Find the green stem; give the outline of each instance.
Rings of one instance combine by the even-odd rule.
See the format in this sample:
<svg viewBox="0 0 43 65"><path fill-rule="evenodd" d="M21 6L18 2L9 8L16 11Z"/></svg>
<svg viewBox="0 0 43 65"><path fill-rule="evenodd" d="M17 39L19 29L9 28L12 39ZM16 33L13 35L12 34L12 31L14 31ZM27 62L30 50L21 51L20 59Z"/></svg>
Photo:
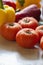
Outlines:
<svg viewBox="0 0 43 65"><path fill-rule="evenodd" d="M18 2L19 2L21 6L23 6L25 2L25 0L18 0Z"/></svg>
<svg viewBox="0 0 43 65"><path fill-rule="evenodd" d="M2 0L0 0L0 8L3 9L4 9Z"/></svg>

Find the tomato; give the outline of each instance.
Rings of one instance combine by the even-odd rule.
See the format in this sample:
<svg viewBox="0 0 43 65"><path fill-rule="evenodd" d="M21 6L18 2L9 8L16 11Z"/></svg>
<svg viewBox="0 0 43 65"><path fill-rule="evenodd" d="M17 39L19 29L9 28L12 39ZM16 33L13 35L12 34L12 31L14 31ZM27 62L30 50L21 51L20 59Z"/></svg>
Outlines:
<svg viewBox="0 0 43 65"><path fill-rule="evenodd" d="M43 35L43 25L41 25L37 27L36 30L39 35L39 38L40 40Z"/></svg>
<svg viewBox="0 0 43 65"><path fill-rule="evenodd" d="M23 28L30 28L34 29L38 26L38 22L35 18L31 17L26 17L22 19L18 22Z"/></svg>
<svg viewBox="0 0 43 65"><path fill-rule="evenodd" d="M40 42L40 47L43 51L43 37L42 35Z"/></svg>
<svg viewBox="0 0 43 65"><path fill-rule="evenodd" d="M33 48L37 43L39 39L38 33L34 30L29 28L25 28L21 30L17 33L16 38L17 43L22 47L27 48Z"/></svg>
<svg viewBox="0 0 43 65"><path fill-rule="evenodd" d="M5 23L7 24L3 24L1 27L1 34L5 39L10 40L16 40L16 35L19 30L22 29L21 25L20 25L17 23Z"/></svg>

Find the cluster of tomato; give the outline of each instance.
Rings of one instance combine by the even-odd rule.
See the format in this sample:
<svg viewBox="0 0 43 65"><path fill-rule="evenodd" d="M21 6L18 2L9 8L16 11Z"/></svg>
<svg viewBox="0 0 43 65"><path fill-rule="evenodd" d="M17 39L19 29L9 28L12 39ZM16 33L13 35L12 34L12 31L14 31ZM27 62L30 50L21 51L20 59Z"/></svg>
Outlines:
<svg viewBox="0 0 43 65"><path fill-rule="evenodd" d="M13 40L17 40L16 41L21 47L28 48L33 48L38 42L39 44L39 40L40 42L40 46L43 50L43 25L39 26L37 25L39 25L37 20L35 18L31 17L24 17L26 18L22 18L22 19L17 22L19 23L13 22L15 23L6 23L1 26L1 34L5 39L13 41ZM41 42L40 40L41 39Z"/></svg>
<svg viewBox="0 0 43 65"><path fill-rule="evenodd" d="M40 46L43 49L43 25L39 26L39 23L38 22L40 18L40 15L41 13L40 13L40 9L39 8L38 9L36 5L32 5L30 7L28 7L26 9L24 9L21 12L19 12L19 14L16 14L16 21L18 21L18 23L15 22L12 22L12 23L5 23L1 26L1 31L0 32L3 37L8 40L13 41L15 40L21 47L24 47L24 48L34 48L34 46L38 43L40 43ZM6 2L6 1L3 1L4 2L4 4L10 5L9 6L12 6L16 10L16 4L12 2ZM30 18L29 16L31 16ZM28 18L27 15L28 15ZM38 19L36 20L36 19ZM34 14L33 14L34 13ZM37 20L38 20L38 21Z"/></svg>

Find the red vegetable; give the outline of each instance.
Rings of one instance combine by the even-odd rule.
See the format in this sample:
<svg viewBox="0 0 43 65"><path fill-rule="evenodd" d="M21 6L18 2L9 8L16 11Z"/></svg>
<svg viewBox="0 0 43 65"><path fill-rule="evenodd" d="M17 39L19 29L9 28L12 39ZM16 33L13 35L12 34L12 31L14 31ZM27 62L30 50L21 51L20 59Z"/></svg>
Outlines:
<svg viewBox="0 0 43 65"><path fill-rule="evenodd" d="M22 10L21 11L16 13L16 22L17 22L21 19L25 17L33 17L37 20L39 21L40 20L40 16L41 12L39 8L38 9L37 5L31 5L27 7Z"/></svg>
<svg viewBox="0 0 43 65"><path fill-rule="evenodd" d="M39 37L36 31L32 29L28 28L25 28L21 30L17 33L16 38L17 43L22 47L27 48L33 48L37 43L39 39Z"/></svg>
<svg viewBox="0 0 43 65"><path fill-rule="evenodd" d="M16 3L11 1L5 1L7 0L3 1L3 3L12 7L16 10Z"/></svg>
<svg viewBox="0 0 43 65"><path fill-rule="evenodd" d="M38 26L38 22L35 18L31 17L26 17L22 19L18 22L23 28L30 28L34 29Z"/></svg>
<svg viewBox="0 0 43 65"><path fill-rule="evenodd" d="M3 24L1 27L1 34L5 39L10 40L16 40L16 35L18 31L22 29L21 25L20 25L17 23L13 23L9 24L11 23L5 23L7 24Z"/></svg>
<svg viewBox="0 0 43 65"><path fill-rule="evenodd" d="M43 35L40 41L40 47L43 51Z"/></svg>

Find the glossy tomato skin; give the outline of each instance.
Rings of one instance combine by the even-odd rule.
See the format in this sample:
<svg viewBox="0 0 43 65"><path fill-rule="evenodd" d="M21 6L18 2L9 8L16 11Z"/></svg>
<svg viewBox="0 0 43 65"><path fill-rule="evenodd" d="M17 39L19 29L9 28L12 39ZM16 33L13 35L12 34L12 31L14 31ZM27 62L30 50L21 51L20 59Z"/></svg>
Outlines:
<svg viewBox="0 0 43 65"><path fill-rule="evenodd" d="M40 47L43 51L43 37L42 35L40 42Z"/></svg>
<svg viewBox="0 0 43 65"><path fill-rule="evenodd" d="M36 31L32 29L28 28L25 28L21 30L17 33L16 38L17 43L22 47L27 48L33 48L34 46L35 45L36 45L39 39L39 37Z"/></svg>
<svg viewBox="0 0 43 65"><path fill-rule="evenodd" d="M23 28L30 28L34 29L38 26L38 22L35 18L31 17L26 17L22 19L18 22Z"/></svg>
<svg viewBox="0 0 43 65"><path fill-rule="evenodd" d="M43 35L43 25L41 25L37 27L36 30L39 35L39 41Z"/></svg>
<svg viewBox="0 0 43 65"><path fill-rule="evenodd" d="M5 39L9 40L13 41L11 40L16 40L16 35L19 30L22 29L21 25L20 25L17 23L11 23L13 24L5 23L7 24L3 24L1 27L1 34Z"/></svg>

